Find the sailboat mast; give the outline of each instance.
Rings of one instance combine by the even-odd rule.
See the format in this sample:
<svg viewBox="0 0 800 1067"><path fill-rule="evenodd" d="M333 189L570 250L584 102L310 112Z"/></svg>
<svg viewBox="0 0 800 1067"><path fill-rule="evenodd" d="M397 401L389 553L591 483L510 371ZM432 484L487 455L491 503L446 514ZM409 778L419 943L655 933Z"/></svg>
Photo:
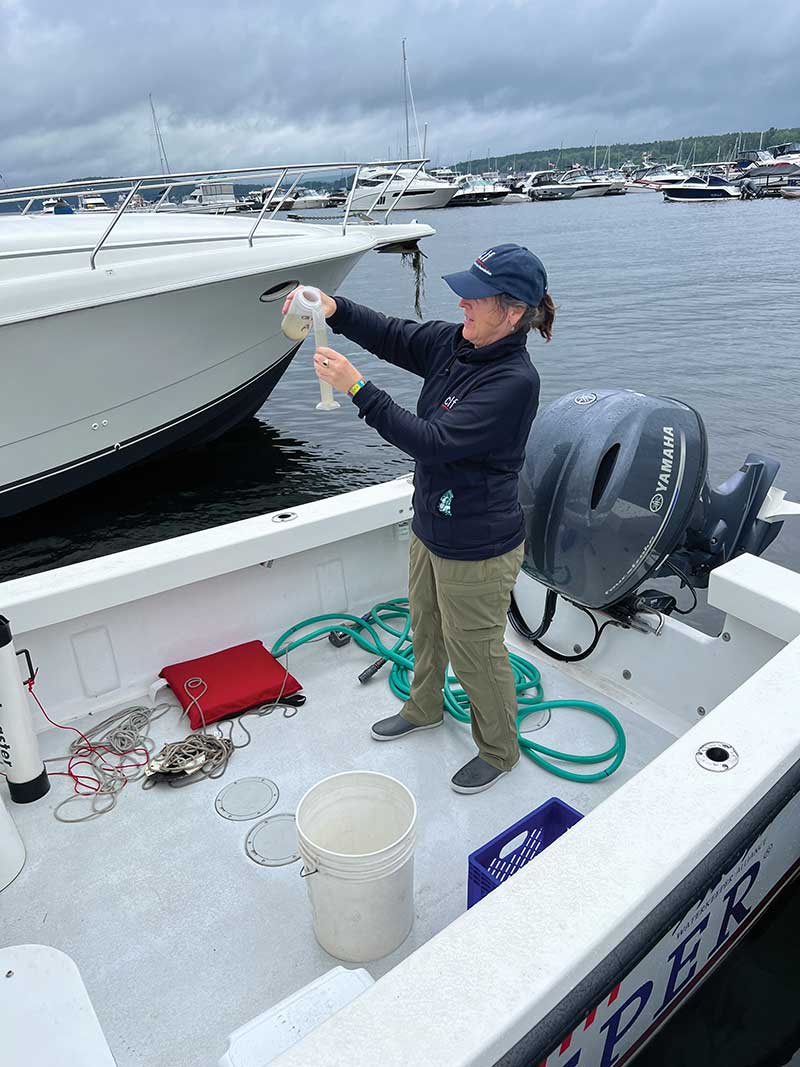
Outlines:
<svg viewBox="0 0 800 1067"><path fill-rule="evenodd" d="M403 80L403 94L405 122L406 150L406 159L410 158L409 118L408 107L408 80L406 50L406 38L402 38Z"/></svg>
<svg viewBox="0 0 800 1067"><path fill-rule="evenodd" d="M165 146L156 114L152 98L152 94L148 94L152 117L154 131L159 158L159 163L162 174L166 174L170 173L170 169L167 158Z"/></svg>

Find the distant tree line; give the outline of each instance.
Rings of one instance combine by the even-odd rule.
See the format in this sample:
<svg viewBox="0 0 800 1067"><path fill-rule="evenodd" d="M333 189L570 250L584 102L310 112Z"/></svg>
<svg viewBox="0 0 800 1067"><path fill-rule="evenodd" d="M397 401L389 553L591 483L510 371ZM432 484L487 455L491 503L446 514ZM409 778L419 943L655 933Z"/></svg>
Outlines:
<svg viewBox="0 0 800 1067"><path fill-rule="evenodd" d="M496 169L504 173L514 169L519 172L545 169L552 164L565 169L573 165L592 166L596 155L598 167L607 159L609 166L616 167L627 160L639 164L645 154L660 163L688 162L703 163L732 159L739 153L790 141L800 142L800 128L770 128L766 130L738 132L637 143L625 143L610 145L559 147L526 151L500 156L464 160L452 165L460 171L481 172Z"/></svg>

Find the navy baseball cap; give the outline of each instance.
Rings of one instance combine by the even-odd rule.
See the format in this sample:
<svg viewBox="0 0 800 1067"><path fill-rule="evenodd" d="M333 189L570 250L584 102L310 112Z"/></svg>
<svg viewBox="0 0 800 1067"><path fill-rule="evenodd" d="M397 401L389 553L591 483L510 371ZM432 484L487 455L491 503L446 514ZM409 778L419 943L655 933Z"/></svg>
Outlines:
<svg viewBox="0 0 800 1067"><path fill-rule="evenodd" d="M477 299L505 294L537 308L547 290L547 275L541 260L526 248L515 244L501 244L488 249L479 255L468 270L441 276L456 294L465 299Z"/></svg>

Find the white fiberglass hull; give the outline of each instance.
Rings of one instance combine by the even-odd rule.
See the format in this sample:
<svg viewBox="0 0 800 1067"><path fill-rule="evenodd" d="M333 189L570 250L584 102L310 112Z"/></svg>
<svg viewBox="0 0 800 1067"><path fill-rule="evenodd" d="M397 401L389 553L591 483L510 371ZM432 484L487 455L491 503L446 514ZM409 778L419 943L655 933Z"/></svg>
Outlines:
<svg viewBox="0 0 800 1067"><path fill-rule="evenodd" d="M326 208L329 203L329 197L325 196L301 196L293 201L292 210L320 210Z"/></svg>
<svg viewBox="0 0 800 1067"><path fill-rule="evenodd" d="M110 247L99 252L96 271L88 267L88 252L19 256L12 249L22 230L29 243L54 241L58 231L47 229L57 218L15 221L19 226L6 231L7 259L0 253L0 346L5 380L14 384L0 394L0 515L13 514L173 446L211 439L255 412L269 395L297 347L280 332L281 299L261 300L267 290L287 291L300 280L334 290L364 252L380 243L378 234L361 229L343 238L332 230L281 223L265 226L264 238L249 247L246 239L253 222L239 219L205 221L173 215L130 217L119 224L122 237L165 235L194 237L189 246ZM220 243L214 240L225 232L234 239Z"/></svg>
<svg viewBox="0 0 800 1067"><path fill-rule="evenodd" d="M589 197L602 196L606 195L609 187L607 185L598 183L584 186L577 186L574 196L575 199Z"/></svg>
<svg viewBox="0 0 800 1067"><path fill-rule="evenodd" d="M443 185L427 189L415 187L413 183L407 192L402 193L404 183L392 185L388 190L382 192L374 209L375 212L406 210L415 210L436 209L446 207L457 191L455 186ZM379 187L370 187L366 189L357 190L353 198L351 210L364 212L370 209L378 194Z"/></svg>

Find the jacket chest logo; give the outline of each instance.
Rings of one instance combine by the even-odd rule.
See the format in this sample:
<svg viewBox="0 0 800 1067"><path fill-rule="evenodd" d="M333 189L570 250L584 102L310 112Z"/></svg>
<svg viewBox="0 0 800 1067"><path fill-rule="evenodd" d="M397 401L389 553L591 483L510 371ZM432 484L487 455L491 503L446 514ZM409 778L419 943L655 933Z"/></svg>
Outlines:
<svg viewBox="0 0 800 1067"><path fill-rule="evenodd" d="M451 410L458 402L458 398L452 395L448 396L440 406L446 410Z"/></svg>

